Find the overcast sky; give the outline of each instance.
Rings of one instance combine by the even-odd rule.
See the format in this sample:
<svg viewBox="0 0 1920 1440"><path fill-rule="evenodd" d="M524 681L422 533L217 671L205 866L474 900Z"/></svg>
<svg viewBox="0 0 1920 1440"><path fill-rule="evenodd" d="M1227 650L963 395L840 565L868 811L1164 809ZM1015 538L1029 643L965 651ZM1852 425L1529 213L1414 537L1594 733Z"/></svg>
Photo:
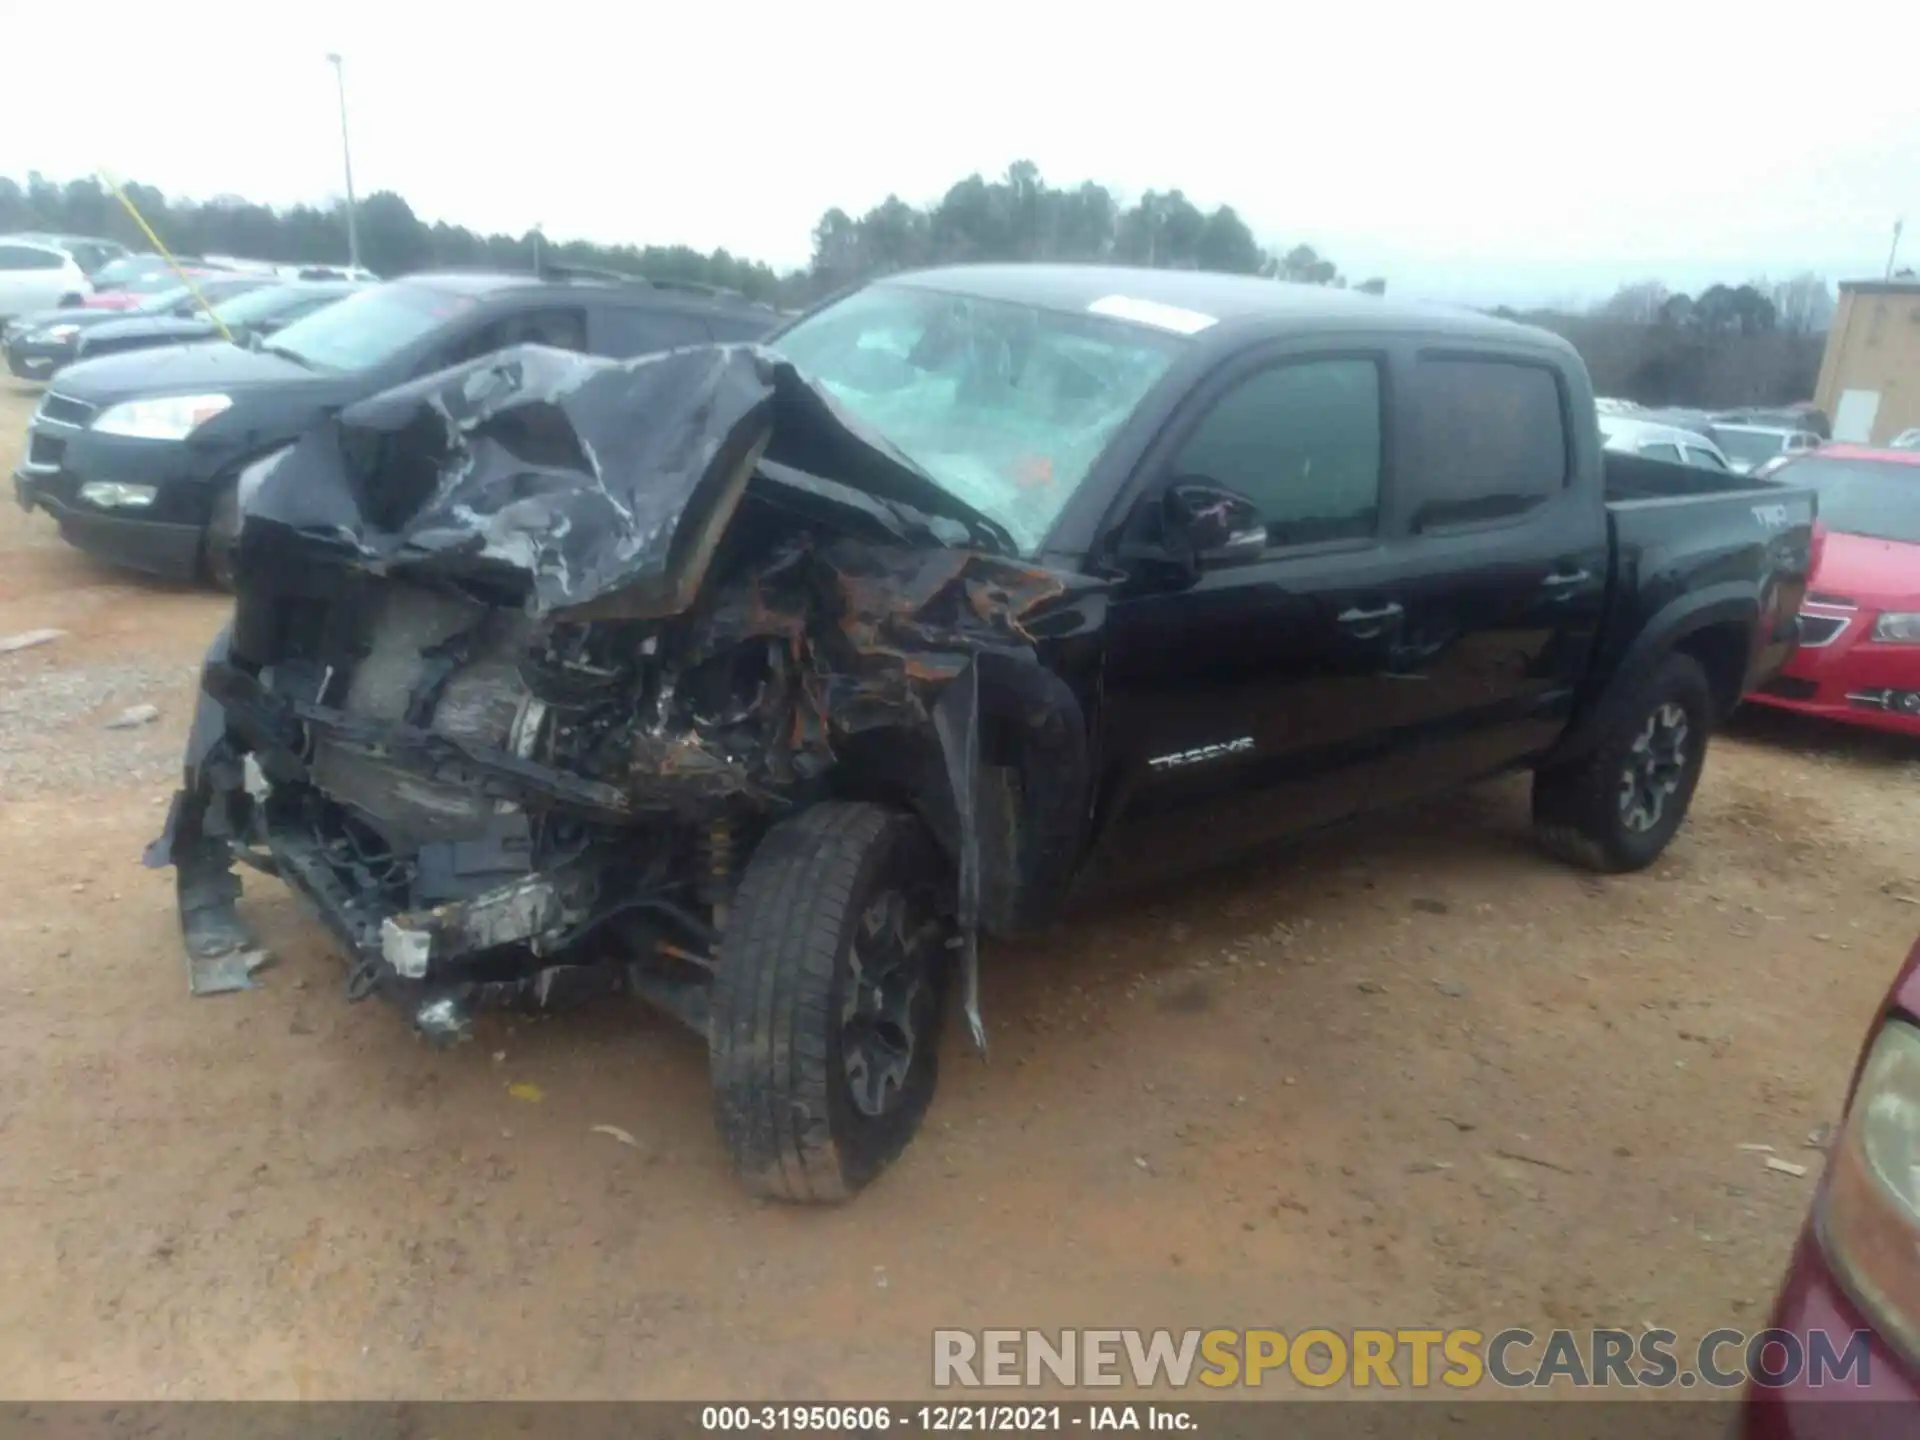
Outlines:
<svg viewBox="0 0 1920 1440"><path fill-rule="evenodd" d="M422 217L518 233L542 221L549 237L718 246L786 268L806 262L812 225L833 204L856 215L891 191L924 204L961 176L1030 157L1056 185L1096 179L1125 197L1177 185L1201 205L1234 204L1264 244L1312 243L1354 278L1384 274L1398 293L1482 303L1591 298L1650 275L1678 289L1811 268L1837 279L1882 273L1895 218L1920 219L1920 102L1911 36L1887 28L1896 10L1851 0L1775 14L1673 0L1657 5L1328 4L1305 11L1263 3L834 3L630 5L576 0L431 6L416 3L196 4L183 10L112 0L86 10L32 2L8 7L0 173L68 178L102 168L198 199L224 192L279 205L342 193L338 120L328 50L345 53L356 189L399 191ZM1920 261L1912 224L1902 260Z"/></svg>

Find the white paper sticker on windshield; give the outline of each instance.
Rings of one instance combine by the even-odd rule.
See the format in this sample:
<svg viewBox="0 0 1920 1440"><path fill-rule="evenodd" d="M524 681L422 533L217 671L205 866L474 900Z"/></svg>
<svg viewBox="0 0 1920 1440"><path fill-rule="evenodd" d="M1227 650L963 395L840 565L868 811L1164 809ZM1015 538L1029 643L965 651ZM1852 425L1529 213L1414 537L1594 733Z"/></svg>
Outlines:
<svg viewBox="0 0 1920 1440"><path fill-rule="evenodd" d="M1089 312L1143 324L1185 335L1194 335L1217 323L1217 317L1179 307L1122 295L1110 295L1097 300L1087 306Z"/></svg>

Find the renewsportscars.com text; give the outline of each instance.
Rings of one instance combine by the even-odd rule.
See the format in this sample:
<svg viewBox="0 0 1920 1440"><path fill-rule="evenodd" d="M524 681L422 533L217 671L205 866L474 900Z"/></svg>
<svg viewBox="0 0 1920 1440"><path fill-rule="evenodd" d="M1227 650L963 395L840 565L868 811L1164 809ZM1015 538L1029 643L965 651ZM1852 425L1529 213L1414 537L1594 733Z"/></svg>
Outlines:
<svg viewBox="0 0 1920 1440"><path fill-rule="evenodd" d="M1519 1327L1489 1333L1463 1328L1310 1328L1291 1333L1278 1330L938 1330L933 1336L933 1384L938 1388L1040 1387L1253 1388L1271 1384L1317 1388L1465 1390L1488 1384L1501 1388L1738 1388L1750 1382L1769 1389L1792 1385L1865 1387L1871 1382L1868 1332L1712 1331L1686 1352L1671 1329L1553 1330L1542 1335Z"/></svg>

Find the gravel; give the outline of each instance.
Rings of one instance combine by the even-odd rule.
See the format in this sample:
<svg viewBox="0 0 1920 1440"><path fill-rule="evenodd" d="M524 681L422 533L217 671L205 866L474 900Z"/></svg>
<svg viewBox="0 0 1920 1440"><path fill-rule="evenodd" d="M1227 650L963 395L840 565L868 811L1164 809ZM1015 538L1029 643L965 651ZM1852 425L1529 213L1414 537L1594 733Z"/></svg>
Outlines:
<svg viewBox="0 0 1920 1440"><path fill-rule="evenodd" d="M51 652L23 652L0 658L0 798L15 799L51 791L171 781L177 778L181 746L175 727L164 724L117 731L102 729L107 719L140 704L157 705L164 720L172 712L187 714L199 668L132 664L62 665Z"/></svg>

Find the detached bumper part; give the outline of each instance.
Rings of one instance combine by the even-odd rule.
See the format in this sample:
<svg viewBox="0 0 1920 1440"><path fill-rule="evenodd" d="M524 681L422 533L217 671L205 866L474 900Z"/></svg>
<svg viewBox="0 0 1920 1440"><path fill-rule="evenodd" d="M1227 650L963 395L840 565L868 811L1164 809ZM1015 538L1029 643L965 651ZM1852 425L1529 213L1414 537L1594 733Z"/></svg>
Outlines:
<svg viewBox="0 0 1920 1440"><path fill-rule="evenodd" d="M442 904L427 910L387 916L379 926L380 960L403 980L426 980L436 959L455 964L462 957L515 945L527 945L537 953L563 940L584 914L586 889L576 877L532 874L468 899Z"/></svg>
<svg viewBox="0 0 1920 1440"><path fill-rule="evenodd" d="M242 887L231 866L231 853L224 835L208 833L208 823L219 811L200 779L206 771L191 772L190 786L174 793L162 835L148 846L143 863L149 868L175 867L177 904L187 962L190 994L200 996L254 989L253 974L271 962L271 954L259 945L236 911Z"/></svg>
<svg viewBox="0 0 1920 1440"><path fill-rule="evenodd" d="M390 918L381 923L381 952L386 963L402 978L418 980L426 977L432 946L431 933L402 925L398 919Z"/></svg>

